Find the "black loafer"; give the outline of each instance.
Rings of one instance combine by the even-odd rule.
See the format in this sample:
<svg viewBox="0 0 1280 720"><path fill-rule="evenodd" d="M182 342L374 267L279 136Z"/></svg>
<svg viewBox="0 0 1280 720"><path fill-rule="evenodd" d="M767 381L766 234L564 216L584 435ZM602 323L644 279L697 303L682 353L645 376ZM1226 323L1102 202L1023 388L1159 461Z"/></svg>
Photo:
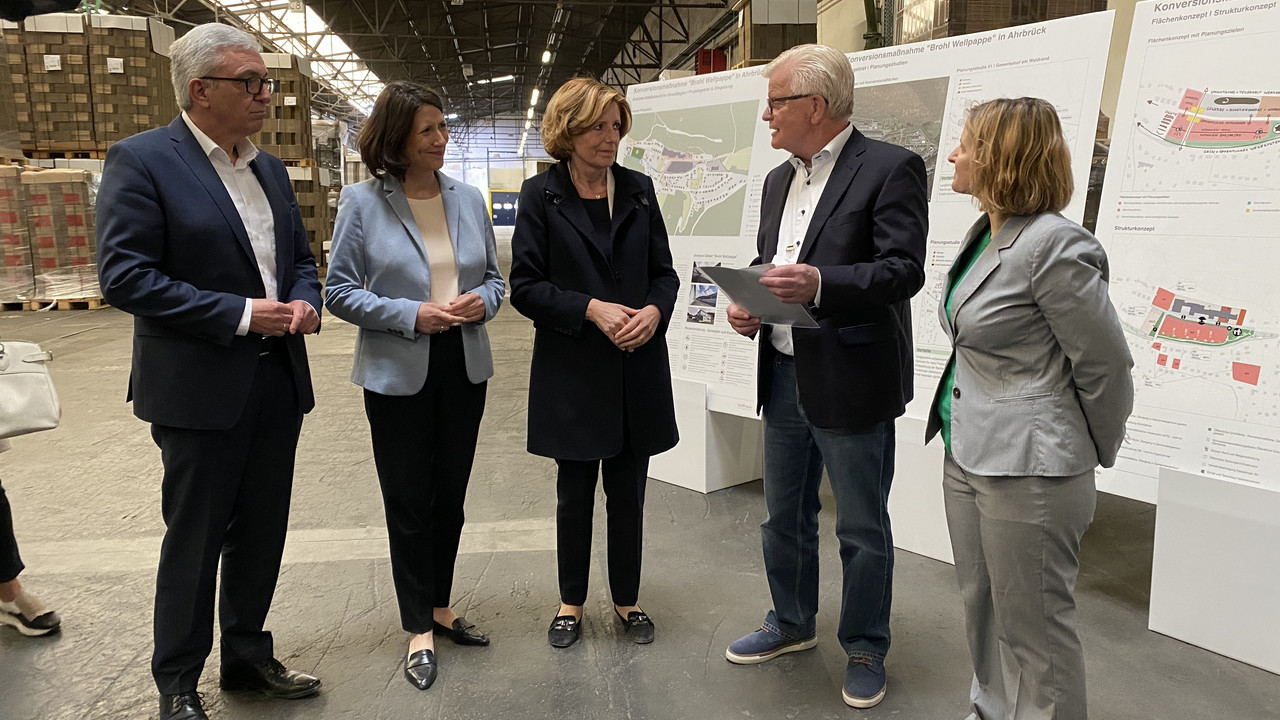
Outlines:
<svg viewBox="0 0 1280 720"><path fill-rule="evenodd" d="M548 631L548 640L553 647L566 648L572 645L581 638L581 619L570 615L555 617Z"/></svg>
<svg viewBox="0 0 1280 720"><path fill-rule="evenodd" d="M432 650L424 649L413 653L407 658L404 673L409 682L420 690L426 690L435 682L438 676L438 664Z"/></svg>
<svg viewBox="0 0 1280 720"><path fill-rule="evenodd" d="M160 710L159 714L160 720L209 720L203 708L201 696L197 691L171 695L160 695Z"/></svg>
<svg viewBox="0 0 1280 720"><path fill-rule="evenodd" d="M489 638L478 631L475 625L468 622L463 618L459 617L453 623L451 628L433 621L433 629L436 634L447 638L459 645L472 646L488 646L490 642Z"/></svg>
<svg viewBox="0 0 1280 720"><path fill-rule="evenodd" d="M655 627L651 619L643 612L631 611L624 619L615 609L615 614L623 625L626 636L637 644L648 644L653 642L655 635Z"/></svg>
<svg viewBox="0 0 1280 720"><path fill-rule="evenodd" d="M256 690L270 698L279 699L294 699L306 697L317 693L322 682L316 677L303 673L286 669L279 661L272 659L259 663L237 662L223 665L221 669L220 687L224 690Z"/></svg>

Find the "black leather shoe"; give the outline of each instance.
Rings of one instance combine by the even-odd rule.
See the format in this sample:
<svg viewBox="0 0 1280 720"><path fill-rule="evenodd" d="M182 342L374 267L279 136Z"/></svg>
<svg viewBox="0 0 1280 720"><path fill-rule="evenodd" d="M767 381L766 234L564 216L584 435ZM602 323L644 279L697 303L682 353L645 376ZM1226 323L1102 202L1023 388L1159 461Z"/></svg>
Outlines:
<svg viewBox="0 0 1280 720"><path fill-rule="evenodd" d="M648 644L653 642L655 634L655 628L653 622L645 613L633 611L628 613L627 617L623 618L615 609L615 614L623 625L625 634L636 644Z"/></svg>
<svg viewBox="0 0 1280 720"><path fill-rule="evenodd" d="M581 636L581 619L570 615L555 617L548 631L548 640L553 647L562 648L567 648L579 640Z"/></svg>
<svg viewBox="0 0 1280 720"><path fill-rule="evenodd" d="M237 662L222 665L220 687L225 690L256 690L271 698L278 699L295 699L317 694L322 682L316 677L303 673L286 669L279 661L272 659L258 663Z"/></svg>
<svg viewBox="0 0 1280 720"><path fill-rule="evenodd" d="M438 676L438 665L433 650L425 649L413 653L407 658L404 673L409 682L420 690L426 690L434 683Z"/></svg>
<svg viewBox="0 0 1280 720"><path fill-rule="evenodd" d="M433 621L433 629L436 634L452 640L455 644L469 646L488 646L490 642L489 638L478 631L475 625L468 622L463 618L457 618L453 623L451 628Z"/></svg>
<svg viewBox="0 0 1280 720"><path fill-rule="evenodd" d="M198 692L193 691L174 695L160 695L160 720L209 720L203 708L201 696Z"/></svg>

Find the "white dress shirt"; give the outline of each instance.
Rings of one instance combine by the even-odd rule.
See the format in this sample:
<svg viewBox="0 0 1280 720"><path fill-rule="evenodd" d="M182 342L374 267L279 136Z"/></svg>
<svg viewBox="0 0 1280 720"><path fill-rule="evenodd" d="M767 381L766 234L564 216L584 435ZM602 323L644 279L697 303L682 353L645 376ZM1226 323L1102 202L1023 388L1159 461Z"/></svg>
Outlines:
<svg viewBox="0 0 1280 720"><path fill-rule="evenodd" d="M781 218L777 251L771 262L777 266L796 263L813 214L822 196L835 164L852 133L854 127L850 124L810 159L810 166L806 166L799 157L793 156L789 159L795 170ZM780 352L790 356L794 354L792 331L788 325L774 325L770 337L773 346ZM815 307L821 303L821 277L819 273L819 285L814 301Z"/></svg>
<svg viewBox="0 0 1280 720"><path fill-rule="evenodd" d="M196 126L184 110L182 118L203 149L223 183L241 219L249 239L263 283L266 298L278 299L278 287L273 213L265 192L249 164L260 152L247 137L238 141L235 147L238 157L234 165L226 152ZM242 336L247 335L252 315L252 298L246 298L244 312L235 334Z"/></svg>

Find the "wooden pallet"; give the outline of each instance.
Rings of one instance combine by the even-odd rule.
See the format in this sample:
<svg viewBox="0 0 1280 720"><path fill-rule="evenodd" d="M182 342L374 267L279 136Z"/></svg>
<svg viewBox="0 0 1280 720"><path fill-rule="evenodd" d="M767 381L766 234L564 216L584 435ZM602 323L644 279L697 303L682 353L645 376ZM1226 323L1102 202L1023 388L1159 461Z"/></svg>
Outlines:
<svg viewBox="0 0 1280 720"><path fill-rule="evenodd" d="M32 160L77 159L89 159L98 160L105 159L107 151L103 149L77 149L55 150L44 149L40 150L28 150L23 153Z"/></svg>
<svg viewBox="0 0 1280 720"><path fill-rule="evenodd" d="M311 167L315 166L315 161L311 158L281 158L281 160L286 167Z"/></svg>
<svg viewBox="0 0 1280 720"><path fill-rule="evenodd" d="M29 301L5 301L0 303L0 311L20 311L28 309Z"/></svg>
<svg viewBox="0 0 1280 720"><path fill-rule="evenodd" d="M46 310L95 310L111 306L101 298L59 298L55 299L38 299L26 301L26 309L35 311ZM11 304L6 302L6 306Z"/></svg>

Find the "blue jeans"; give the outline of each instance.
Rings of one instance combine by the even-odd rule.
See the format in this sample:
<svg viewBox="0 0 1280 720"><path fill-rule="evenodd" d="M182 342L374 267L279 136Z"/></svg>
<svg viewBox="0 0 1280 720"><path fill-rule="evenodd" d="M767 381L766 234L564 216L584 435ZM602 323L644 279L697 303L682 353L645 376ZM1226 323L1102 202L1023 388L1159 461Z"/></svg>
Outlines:
<svg viewBox="0 0 1280 720"><path fill-rule="evenodd" d="M764 489L768 515L761 527L764 560L774 607L765 619L765 627L791 640L814 636L818 601L819 488L825 463L836 503L836 531L843 568L842 603L837 635L848 656L882 661L889 649L893 558L893 547L887 505L893 471L895 440L893 421L884 421L862 431L820 429L809 423L798 400L794 360L780 354L774 361L771 394L765 406Z"/></svg>

